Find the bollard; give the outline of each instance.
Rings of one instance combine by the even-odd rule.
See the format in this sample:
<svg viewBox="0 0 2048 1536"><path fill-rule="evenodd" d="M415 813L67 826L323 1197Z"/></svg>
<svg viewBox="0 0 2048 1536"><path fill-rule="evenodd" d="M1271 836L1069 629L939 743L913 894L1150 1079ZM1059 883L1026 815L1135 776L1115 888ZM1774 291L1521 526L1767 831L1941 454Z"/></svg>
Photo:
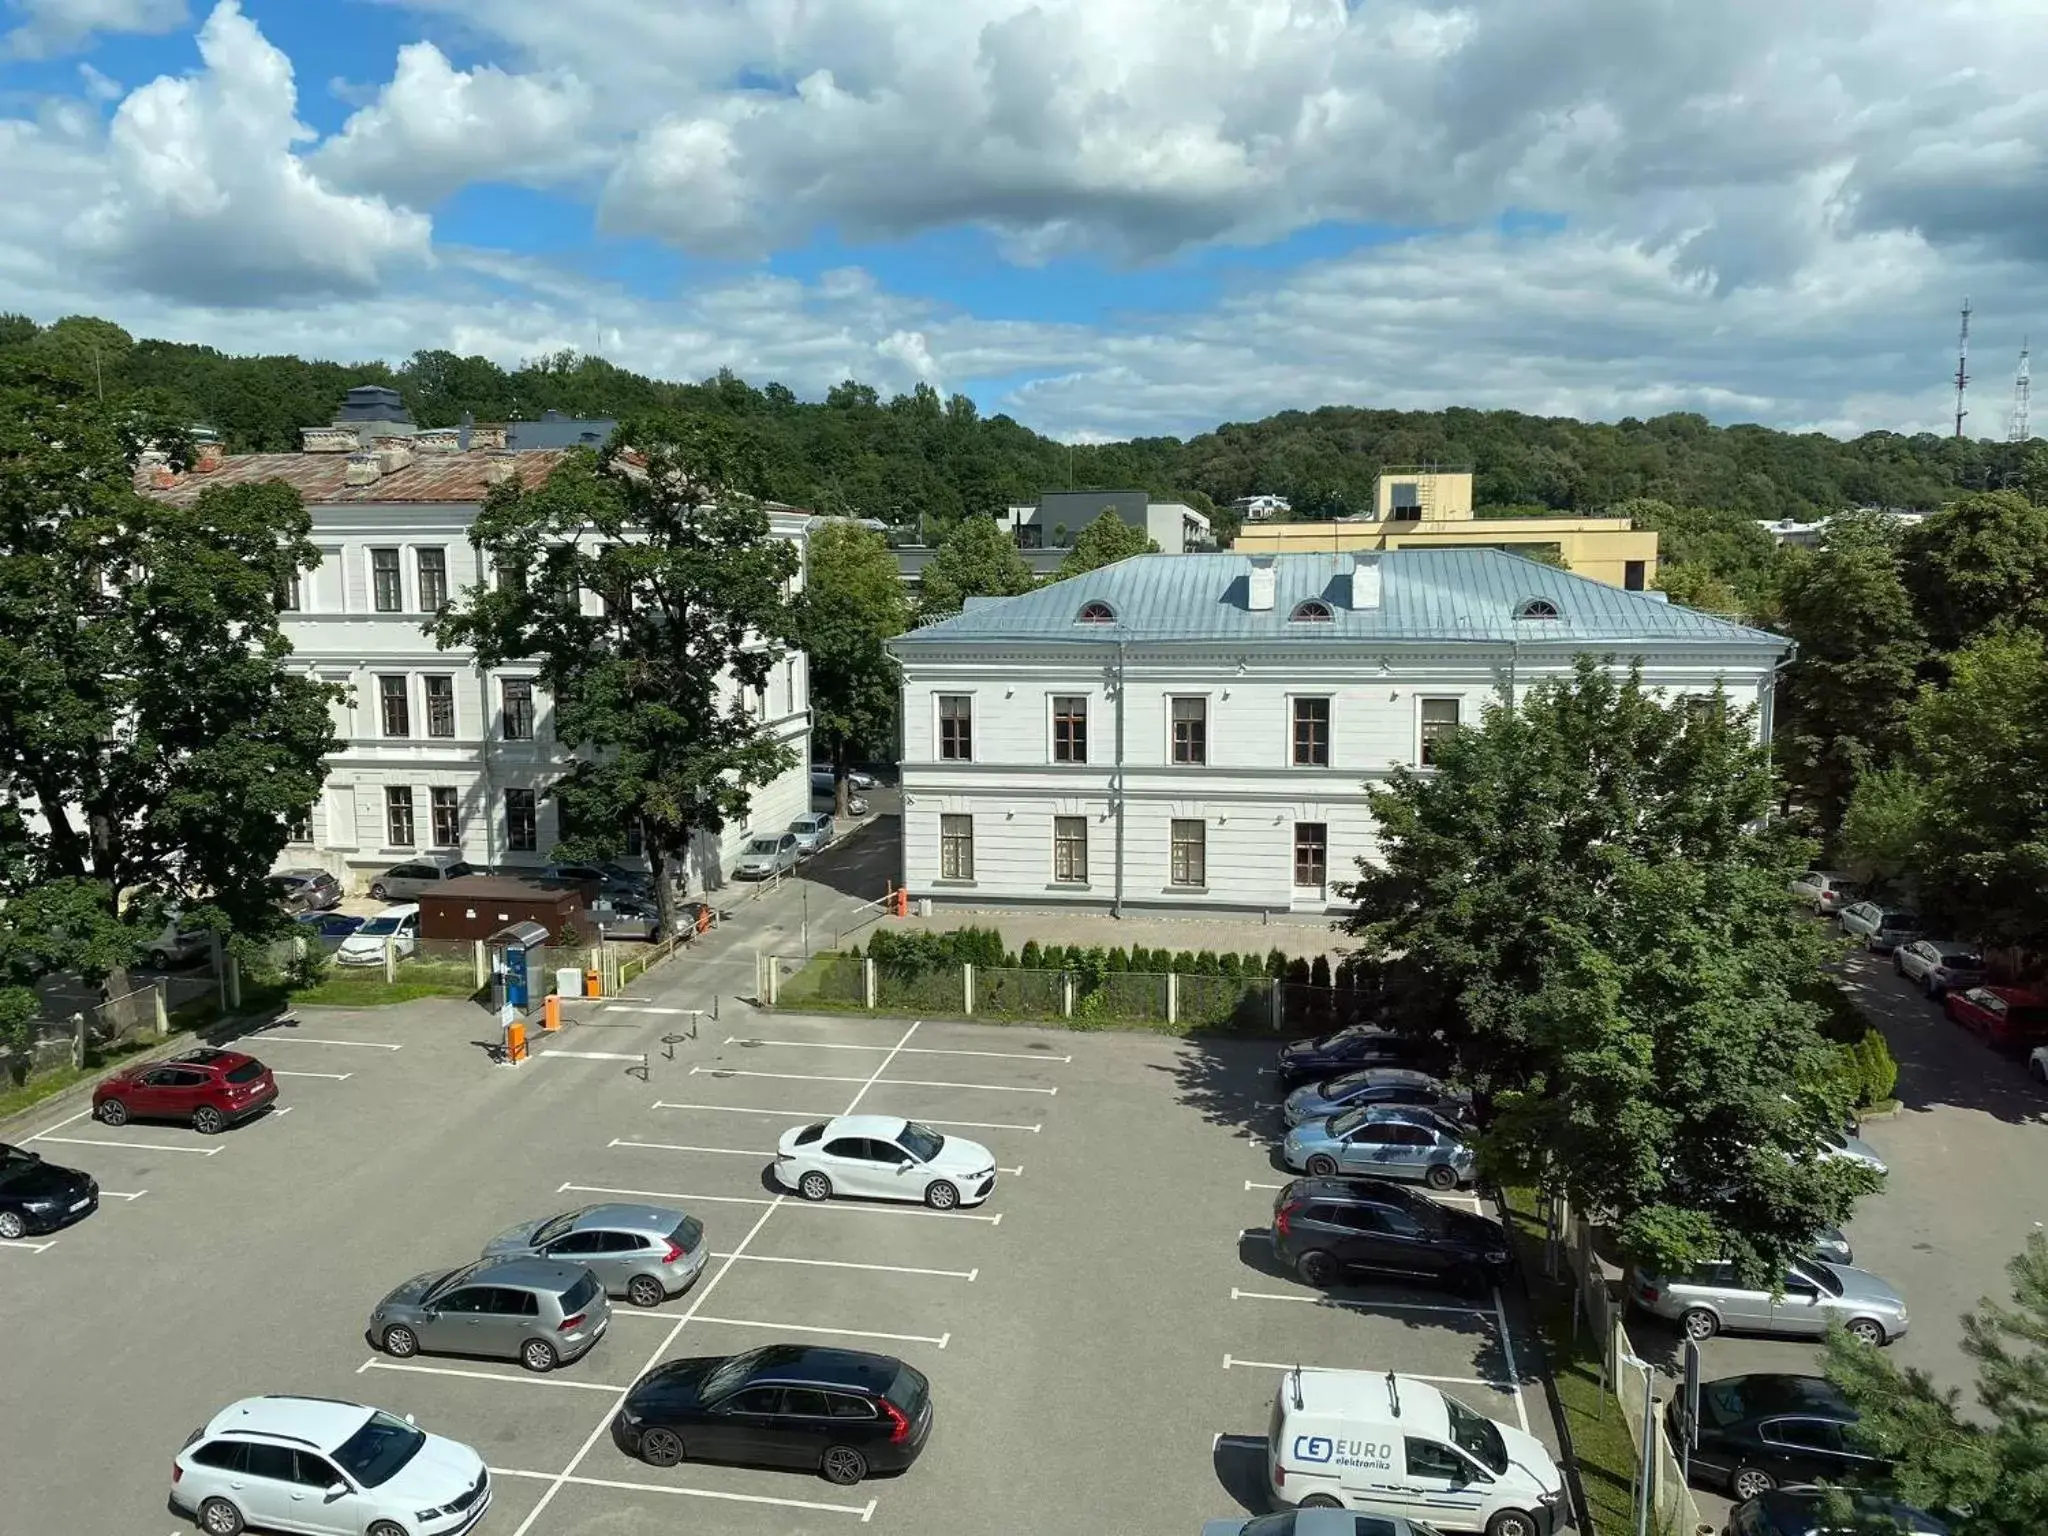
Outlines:
<svg viewBox="0 0 2048 1536"><path fill-rule="evenodd" d="M516 1064L525 1060L528 1054L525 1026L522 1022L514 1021L505 1026L505 1055L508 1062Z"/></svg>
<svg viewBox="0 0 2048 1536"><path fill-rule="evenodd" d="M907 886L894 890L894 915L899 918L906 918L909 913L909 900Z"/></svg>
<svg viewBox="0 0 2048 1536"><path fill-rule="evenodd" d="M604 992L601 972L596 968L590 968L585 970L585 996L594 998L603 996Z"/></svg>
<svg viewBox="0 0 2048 1536"><path fill-rule="evenodd" d="M561 1005L559 995L551 994L545 998L543 1009L543 1031L554 1032L561 1028Z"/></svg>

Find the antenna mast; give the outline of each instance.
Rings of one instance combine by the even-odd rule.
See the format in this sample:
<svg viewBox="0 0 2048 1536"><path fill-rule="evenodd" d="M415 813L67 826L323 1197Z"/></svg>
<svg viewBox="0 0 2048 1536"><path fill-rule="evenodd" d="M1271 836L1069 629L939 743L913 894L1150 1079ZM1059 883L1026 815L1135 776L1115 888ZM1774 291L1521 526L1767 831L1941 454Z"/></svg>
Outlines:
<svg viewBox="0 0 2048 1536"><path fill-rule="evenodd" d="M2024 338L2015 379L2013 407L2009 431L2009 442L2023 444L2030 440L2029 412L2030 404L2030 354L2028 340Z"/></svg>
<svg viewBox="0 0 2048 1536"><path fill-rule="evenodd" d="M1966 388L1969 381L1967 370L1967 353L1971 307L1967 296L1962 304L1958 359L1954 381L1955 393L1954 436L1959 439L1964 436L1964 420L1967 414L1965 403Z"/></svg>

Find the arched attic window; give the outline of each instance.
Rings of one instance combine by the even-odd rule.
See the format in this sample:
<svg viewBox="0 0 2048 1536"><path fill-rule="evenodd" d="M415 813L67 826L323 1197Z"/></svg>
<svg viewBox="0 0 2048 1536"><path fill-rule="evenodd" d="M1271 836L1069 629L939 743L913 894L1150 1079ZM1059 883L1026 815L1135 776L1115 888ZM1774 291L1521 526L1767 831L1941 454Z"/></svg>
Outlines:
<svg viewBox="0 0 2048 1536"><path fill-rule="evenodd" d="M1333 621L1333 612L1329 605L1321 600L1311 599L1299 603L1290 615L1290 623L1328 623Z"/></svg>
<svg viewBox="0 0 2048 1536"><path fill-rule="evenodd" d="M1082 605L1074 621L1079 624L1111 624L1116 622L1116 614L1109 604L1100 600L1090 600Z"/></svg>
<svg viewBox="0 0 2048 1536"><path fill-rule="evenodd" d="M1555 603L1548 599L1533 596L1521 602L1515 612L1515 619L1522 620L1553 621L1561 618L1560 610Z"/></svg>

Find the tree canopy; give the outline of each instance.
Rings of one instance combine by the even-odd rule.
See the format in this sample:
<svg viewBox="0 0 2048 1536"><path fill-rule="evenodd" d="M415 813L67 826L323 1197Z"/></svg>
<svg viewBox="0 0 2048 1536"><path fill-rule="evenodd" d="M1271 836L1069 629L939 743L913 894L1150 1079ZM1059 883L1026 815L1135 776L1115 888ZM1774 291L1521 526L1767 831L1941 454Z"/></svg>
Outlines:
<svg viewBox="0 0 2048 1536"><path fill-rule="evenodd" d="M1073 548L1063 559L1054 579L1063 580L1141 554L1159 552L1159 546L1144 531L1124 521L1112 510L1104 510L1079 536Z"/></svg>
<svg viewBox="0 0 2048 1536"><path fill-rule="evenodd" d="M858 755L893 759L901 674L885 643L909 625L909 606L894 556L881 535L849 522L831 522L818 529L810 538L806 582L794 609L794 636L808 658L813 729L816 744L834 768L840 813L845 814L845 769Z"/></svg>
<svg viewBox="0 0 2048 1536"><path fill-rule="evenodd" d="M931 617L959 612L969 596L1016 596L1032 590L1036 582L1029 565L1009 535L989 516L974 516L960 523L944 540L921 574L920 612Z"/></svg>

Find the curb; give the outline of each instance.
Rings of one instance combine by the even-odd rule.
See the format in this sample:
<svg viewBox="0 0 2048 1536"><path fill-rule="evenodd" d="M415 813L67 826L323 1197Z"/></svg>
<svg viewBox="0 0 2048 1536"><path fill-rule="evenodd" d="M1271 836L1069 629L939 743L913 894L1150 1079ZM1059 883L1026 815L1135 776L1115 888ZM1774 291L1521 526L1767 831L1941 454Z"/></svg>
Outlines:
<svg viewBox="0 0 2048 1536"><path fill-rule="evenodd" d="M1858 1111L1855 1116L1859 1123L1870 1121L1885 1121L1897 1119L1904 1113L1904 1107L1901 1101L1894 1099L1882 1105Z"/></svg>

